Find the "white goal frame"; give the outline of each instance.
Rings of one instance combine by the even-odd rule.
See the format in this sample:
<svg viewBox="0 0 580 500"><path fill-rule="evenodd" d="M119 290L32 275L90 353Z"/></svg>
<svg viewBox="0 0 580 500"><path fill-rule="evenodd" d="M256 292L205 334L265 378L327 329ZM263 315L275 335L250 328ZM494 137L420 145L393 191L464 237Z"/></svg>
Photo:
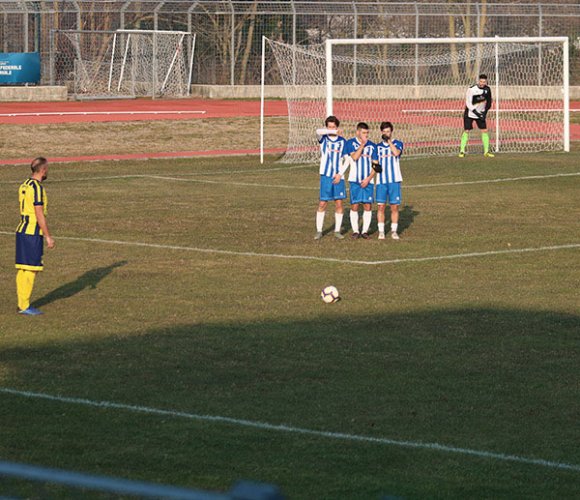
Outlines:
<svg viewBox="0 0 580 500"><path fill-rule="evenodd" d="M110 92L112 84L113 67L117 43L117 35L125 34L127 35L121 68L121 73L118 84L118 90L120 90L124 76L131 35L144 34L152 35L154 50L157 47L156 40L156 34L170 34L179 35L179 41L176 49L173 55L171 63L163 80L160 90L162 94L167 83L176 61L180 47L182 47L186 36L192 36L191 60L189 61L188 76L189 74L188 84L188 95L191 95L191 86L193 59L193 55L195 47L195 41L196 35L189 32L181 31L153 30L118 29L113 36L113 46L111 54L108 89ZM155 97L155 92L157 76L157 58L154 54L153 60L152 69L153 94L152 97Z"/></svg>
<svg viewBox="0 0 580 500"><path fill-rule="evenodd" d="M501 100L500 87L501 74L499 74L498 51L499 45L503 43L562 43L562 67L563 131L563 149L566 153L570 151L569 59L569 37L497 37L435 38L375 38L353 39L327 39L325 43L326 71L326 116L333 115L333 47L338 46L376 45L403 44L407 45L484 43L495 44L495 56L496 72L494 96L495 108L499 111ZM264 147L264 107L265 81L265 61L266 37L262 38L261 111L260 140L260 153L261 163L263 163ZM501 125L498 112L495 130L496 149L499 148L499 134Z"/></svg>

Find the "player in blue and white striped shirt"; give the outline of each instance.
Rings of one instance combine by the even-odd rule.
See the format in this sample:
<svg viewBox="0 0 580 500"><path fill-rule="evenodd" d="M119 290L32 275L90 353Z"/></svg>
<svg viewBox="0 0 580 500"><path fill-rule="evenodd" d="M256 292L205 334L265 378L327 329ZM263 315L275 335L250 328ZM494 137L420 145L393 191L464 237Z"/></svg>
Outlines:
<svg viewBox="0 0 580 500"><path fill-rule="evenodd" d="M343 174L349 166L350 168L349 176L350 198L351 205L350 216L351 225L353 230L352 238L357 239L361 236L364 240L369 238L368 231L370 227L372 216L372 204L374 201L374 187L371 181L375 173L372 167L372 161L375 154L375 144L368 139L369 132L369 128L366 123L362 122L357 124L356 136L347 141L347 151L350 156L350 161L344 163L340 173ZM362 234L359 230L359 220L358 209L362 202L364 209Z"/></svg>
<svg viewBox="0 0 580 500"><path fill-rule="evenodd" d="M316 216L316 233L315 240L320 240L323 235L323 227L326 208L329 201L335 201L335 237L339 239L345 238L341 233L341 228L343 217L343 207L342 200L346 198L346 188L343 176L339 171L342 157L346 155L346 139L340 136L339 121L336 116L328 116L325 121L326 128L316 130L321 152L320 169L320 195L318 208Z"/></svg>
<svg viewBox="0 0 580 500"><path fill-rule="evenodd" d="M385 239L385 208L388 201L391 212L391 236L395 241L400 239L398 234L399 208L401 201L401 192L402 176L400 166L400 158L403 152L404 146L402 142L392 138L394 126L391 122L386 121L381 123L380 127L382 136L382 141L376 145L376 149L377 159L382 170L375 178L376 190L376 196L378 207L377 216L379 232L379 239Z"/></svg>

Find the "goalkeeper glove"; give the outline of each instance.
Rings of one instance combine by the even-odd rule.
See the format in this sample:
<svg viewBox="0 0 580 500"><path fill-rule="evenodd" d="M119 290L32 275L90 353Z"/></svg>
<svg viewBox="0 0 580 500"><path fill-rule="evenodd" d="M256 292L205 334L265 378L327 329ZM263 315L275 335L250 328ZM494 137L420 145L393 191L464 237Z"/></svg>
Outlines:
<svg viewBox="0 0 580 500"><path fill-rule="evenodd" d="M375 160L373 160L372 163L372 169L377 173L382 173L383 170L379 162Z"/></svg>

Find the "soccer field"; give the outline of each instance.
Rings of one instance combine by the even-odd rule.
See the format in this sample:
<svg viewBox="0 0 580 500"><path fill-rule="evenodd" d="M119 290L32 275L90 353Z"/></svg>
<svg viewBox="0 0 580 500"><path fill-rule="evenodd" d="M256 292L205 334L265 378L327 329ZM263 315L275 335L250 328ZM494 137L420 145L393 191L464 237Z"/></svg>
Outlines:
<svg viewBox="0 0 580 500"><path fill-rule="evenodd" d="M17 187L28 174L27 166L3 166L0 170L0 377L0 455L13 461L223 491L242 478L277 484L289 498L380 498L382 494L404 497L506 498L523 497L565 498L580 497L580 222L580 150L573 153L455 158L402 160L404 178L400 241L334 239L332 209L326 215L327 234L319 243L313 240L319 180L317 165L289 166L269 160L262 167L254 157L51 165L47 182L49 222L57 248L45 251L45 270L37 280L32 301L46 313L35 318L16 315L14 233L18 220ZM332 283L341 291L342 301L328 305L320 301L320 289Z"/></svg>

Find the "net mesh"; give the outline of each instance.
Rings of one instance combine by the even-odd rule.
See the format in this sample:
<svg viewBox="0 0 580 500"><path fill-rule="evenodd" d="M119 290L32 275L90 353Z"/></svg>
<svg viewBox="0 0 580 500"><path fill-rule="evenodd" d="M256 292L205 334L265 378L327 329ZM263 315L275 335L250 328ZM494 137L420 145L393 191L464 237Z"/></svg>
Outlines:
<svg viewBox="0 0 580 500"><path fill-rule="evenodd" d="M382 121L394 122L396 136L405 142L407 155L420 156L457 154L463 126L466 88L476 83L479 74L485 73L495 101L487 116L487 122L493 149L504 152L533 152L562 150L564 129L563 90L563 44L554 42L530 43L436 43L414 44L333 45L332 68L333 81L332 90L333 112L341 121L344 136L353 136L357 121L369 123L372 138L379 139L379 126ZM279 42L269 41L280 71L285 89L289 113L289 136L285 162L303 162L316 161L318 151L314 130L322 125L326 114L326 62L324 45L296 48ZM480 134L471 132L468 153L483 153Z"/></svg>
<svg viewBox="0 0 580 500"><path fill-rule="evenodd" d="M190 51L193 46L191 36L181 32L129 31L106 32L102 31L58 31L56 43L58 47L56 62L57 82L67 85L77 98L160 96L175 97L184 97L189 95L189 69Z"/></svg>

